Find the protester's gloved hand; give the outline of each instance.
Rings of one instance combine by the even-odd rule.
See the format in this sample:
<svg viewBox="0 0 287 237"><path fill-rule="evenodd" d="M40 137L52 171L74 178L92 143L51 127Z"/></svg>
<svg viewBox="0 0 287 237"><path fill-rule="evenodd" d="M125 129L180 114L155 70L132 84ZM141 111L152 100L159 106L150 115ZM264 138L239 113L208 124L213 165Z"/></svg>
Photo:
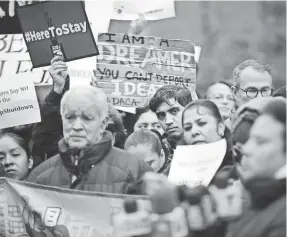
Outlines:
<svg viewBox="0 0 287 237"><path fill-rule="evenodd" d="M53 80L53 88L56 93L61 94L63 91L68 74L67 75L67 70L68 68L65 62L63 62L60 56L55 56L51 61L51 66L48 70Z"/></svg>
<svg viewBox="0 0 287 237"><path fill-rule="evenodd" d="M146 26L148 22L145 18L143 14L141 14L138 19L135 20L131 22L130 27L128 33L128 34L135 35L139 35L143 30Z"/></svg>

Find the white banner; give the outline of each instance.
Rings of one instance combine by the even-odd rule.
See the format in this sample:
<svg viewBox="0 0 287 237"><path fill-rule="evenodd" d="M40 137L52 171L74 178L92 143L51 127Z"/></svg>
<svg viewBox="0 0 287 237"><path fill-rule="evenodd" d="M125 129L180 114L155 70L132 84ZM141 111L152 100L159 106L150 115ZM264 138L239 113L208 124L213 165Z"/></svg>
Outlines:
<svg viewBox="0 0 287 237"><path fill-rule="evenodd" d="M190 187L194 187L198 185L203 185L208 186L221 164L226 153L227 145L225 138L213 143L207 144L177 146L174 154L168 178L168 180L177 185L186 185Z"/></svg>
<svg viewBox="0 0 287 237"><path fill-rule="evenodd" d="M40 122L41 118L39 106L36 94L35 89L30 73L24 73L26 74L21 74L10 76L5 77L0 79L0 129L10 127L27 124Z"/></svg>
<svg viewBox="0 0 287 237"><path fill-rule="evenodd" d="M138 19L140 14L144 15L146 20L152 21L154 20L158 20L175 17L175 11L174 0L119 0L115 0L114 2L112 19L119 20L134 20Z"/></svg>

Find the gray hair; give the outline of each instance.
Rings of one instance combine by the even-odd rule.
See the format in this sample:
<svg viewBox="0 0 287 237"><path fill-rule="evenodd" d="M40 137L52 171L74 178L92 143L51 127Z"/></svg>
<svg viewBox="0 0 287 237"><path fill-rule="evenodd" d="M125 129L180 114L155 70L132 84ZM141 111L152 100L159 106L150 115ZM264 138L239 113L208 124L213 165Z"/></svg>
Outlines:
<svg viewBox="0 0 287 237"><path fill-rule="evenodd" d="M102 120L108 117L108 112L109 108L106 95L102 89L91 86L78 86L80 87L73 88L67 91L64 95L61 101L60 110L61 116L63 116L64 108L65 105L69 99L77 99L77 96L81 96L90 97L90 98L93 102L99 117Z"/></svg>
<svg viewBox="0 0 287 237"><path fill-rule="evenodd" d="M265 72L266 70L271 77L271 69L268 65L255 60L245 60L245 61L236 66L234 70L233 71L233 76L232 74L233 82L233 86L238 86L239 84L239 80L241 73L245 68L250 67L251 67L256 70L260 72Z"/></svg>

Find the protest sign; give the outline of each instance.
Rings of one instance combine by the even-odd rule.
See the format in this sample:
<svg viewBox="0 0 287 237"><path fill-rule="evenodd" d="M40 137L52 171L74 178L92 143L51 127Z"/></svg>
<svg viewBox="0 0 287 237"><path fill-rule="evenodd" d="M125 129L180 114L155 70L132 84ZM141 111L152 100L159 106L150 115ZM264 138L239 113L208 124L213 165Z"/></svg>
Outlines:
<svg viewBox="0 0 287 237"><path fill-rule="evenodd" d="M134 107L144 106L151 96L161 87L169 84L185 86L189 89L194 99L196 99L195 94L196 77L195 50L195 46L193 42L185 40L164 39L159 37L147 36L137 36L124 34L104 33L98 34L98 46L100 54L97 58L97 67L94 71L98 80L97 84L105 91L108 96L108 100L115 106Z"/></svg>
<svg viewBox="0 0 287 237"><path fill-rule="evenodd" d="M1 224L5 223L5 227L1 226L2 236L9 237L23 236L38 237L107 237L115 236L112 225L112 217L121 213L123 209L123 201L128 195L121 195L101 193L78 191L45 186L22 182L4 178L0 178L0 220L6 219ZM150 210L150 204L146 196L128 196L139 201L141 207Z"/></svg>
<svg viewBox="0 0 287 237"><path fill-rule="evenodd" d="M0 37L0 78L9 75L16 74L33 70L33 77L35 86L52 85L52 80L49 74L45 68L34 70L32 68L33 66L22 34L3 34ZM112 2L107 2L103 5L101 0L90 1L85 2L85 6L87 15L94 35L96 35L100 32L104 32L108 30L112 8ZM96 57L90 57L74 61L68 63L68 70L71 80L71 87L72 87L81 83L90 82L91 76L93 76L93 68L96 63ZM9 6L18 3L23 5L26 2L18 1L11 1L11 0L6 2L7 8L3 8L6 13L6 17L15 18L13 17L7 16L8 6L8 2L9 2ZM3 28L1 26L5 23L1 17L0 22L0 32ZM11 25L7 23L7 28L11 29ZM0 5L4 2L0 1ZM20 25L19 27L19 33L20 33Z"/></svg>
<svg viewBox="0 0 287 237"><path fill-rule="evenodd" d="M19 74L4 78L1 78L0 83L0 129L14 126L27 124L40 122L41 120L39 105L38 103L34 85L29 72L24 74Z"/></svg>
<svg viewBox="0 0 287 237"><path fill-rule="evenodd" d="M138 18L139 14L144 14L146 19L150 21L155 20L159 20L167 18L175 17L175 11L174 0L137 0L136 2L133 0L115 0L114 2L112 19L119 20L134 20Z"/></svg>
<svg viewBox="0 0 287 237"><path fill-rule="evenodd" d="M148 97L153 94L163 85L179 85L184 86L193 91L195 90L195 78L193 72L191 77L186 77L170 75L152 73L144 70L138 67L130 67L121 65L109 64L97 64L97 70L95 70L95 74L98 80L97 85L104 90L108 97L111 102L116 106L128 106L126 107L134 106L138 106L145 103Z"/></svg>
<svg viewBox="0 0 287 237"><path fill-rule="evenodd" d="M174 154L168 178L168 180L177 185L186 185L190 187L194 187L198 185L203 185L208 186L213 177L220 166L221 165L225 155L227 147L226 139L220 139L222 140L213 143L205 144L193 145L177 146Z"/></svg>
<svg viewBox="0 0 287 237"><path fill-rule="evenodd" d="M69 2L63 1L49 1L45 2L41 2L25 6L19 7L17 11L25 41L31 58L32 63L34 68L50 65L50 62L57 50L62 52L66 61L70 61L87 57L98 55L98 51L90 26L84 7L82 2L76 1Z"/></svg>
<svg viewBox="0 0 287 237"><path fill-rule="evenodd" d="M33 69L29 54L22 35L18 34L12 35L0 35L0 79L9 76L20 73L23 73L32 71L31 78L33 79L35 86L39 86L52 85L52 79L49 74L47 70L49 68L39 68ZM84 84L89 84L92 76L93 76L93 68L96 63L96 58L91 57L89 58L84 58L76 61L72 61L67 63L68 67L68 74L70 75L71 83L71 87Z"/></svg>
<svg viewBox="0 0 287 237"><path fill-rule="evenodd" d="M101 43L110 43L122 45L139 46L144 46L142 47L161 49L170 51L187 52L194 54L195 52L195 46L194 42L187 40L171 39L167 39L159 37L151 36L147 36L131 35L115 33L99 33L98 36L98 42Z"/></svg>
<svg viewBox="0 0 287 237"><path fill-rule="evenodd" d="M109 45L99 45L100 55L111 55L111 59L114 55L122 60L123 64L135 64L139 63L144 65L149 62L155 64L160 64L173 66L186 67L194 67L195 63L194 55L190 53L184 52L170 51L158 49L154 48L154 49L143 47L136 46L118 45L109 44ZM98 57L101 59L101 56Z"/></svg>

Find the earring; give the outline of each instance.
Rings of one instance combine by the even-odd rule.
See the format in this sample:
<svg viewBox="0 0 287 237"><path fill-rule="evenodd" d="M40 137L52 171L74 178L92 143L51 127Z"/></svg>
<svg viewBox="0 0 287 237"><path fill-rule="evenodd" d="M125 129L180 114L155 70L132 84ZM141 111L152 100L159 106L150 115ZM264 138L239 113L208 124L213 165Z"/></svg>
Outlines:
<svg viewBox="0 0 287 237"><path fill-rule="evenodd" d="M33 159L32 161L32 155L29 159L28 169L29 168L30 170L33 166L33 161L32 163Z"/></svg>
<svg viewBox="0 0 287 237"><path fill-rule="evenodd" d="M224 135L221 131L219 134L222 138Z"/></svg>

